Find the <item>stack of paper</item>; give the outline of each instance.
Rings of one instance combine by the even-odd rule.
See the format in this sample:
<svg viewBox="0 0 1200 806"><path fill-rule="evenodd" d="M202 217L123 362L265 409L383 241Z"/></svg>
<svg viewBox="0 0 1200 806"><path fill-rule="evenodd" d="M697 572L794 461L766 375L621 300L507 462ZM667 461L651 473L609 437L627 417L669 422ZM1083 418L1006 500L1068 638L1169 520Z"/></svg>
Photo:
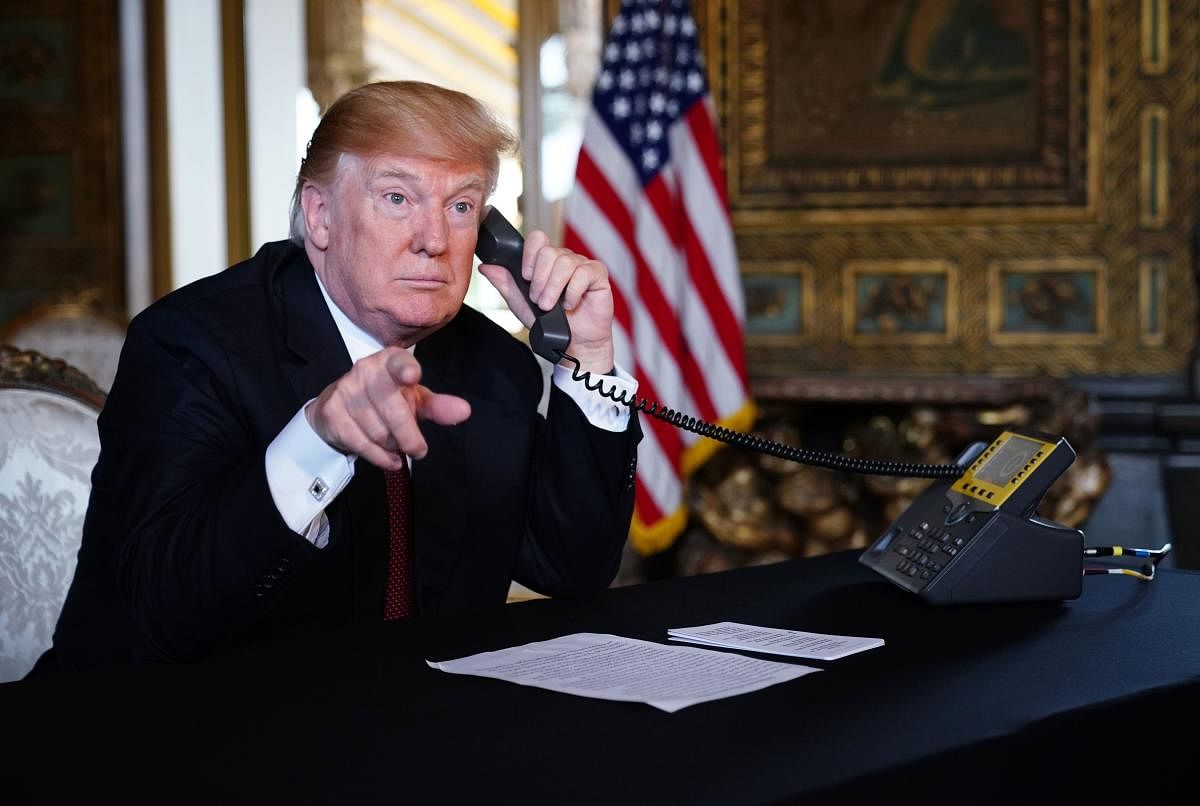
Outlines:
<svg viewBox="0 0 1200 806"><path fill-rule="evenodd" d="M844 636L762 627L731 622L722 622L703 626L668 629L669 639L700 645L819 660L833 660L883 645L885 640L878 638Z"/></svg>
<svg viewBox="0 0 1200 806"><path fill-rule="evenodd" d="M821 670L815 668L693 648L671 646L606 634L582 633L442 662L427 661L430 667L452 673L489 677L570 694L609 700L643 702L670 713L694 704L751 692Z"/></svg>

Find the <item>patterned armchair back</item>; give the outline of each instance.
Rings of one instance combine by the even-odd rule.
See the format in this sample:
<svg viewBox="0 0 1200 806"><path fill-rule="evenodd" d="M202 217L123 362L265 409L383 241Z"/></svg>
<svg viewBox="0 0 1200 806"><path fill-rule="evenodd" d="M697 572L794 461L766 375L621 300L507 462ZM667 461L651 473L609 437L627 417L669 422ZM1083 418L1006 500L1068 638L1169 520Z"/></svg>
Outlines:
<svg viewBox="0 0 1200 806"><path fill-rule="evenodd" d="M0 345L0 683L22 678L49 645L58 616L74 573L84 517L90 492L90 474L100 452L96 421L105 396L87 377L63 362L33 352Z"/></svg>

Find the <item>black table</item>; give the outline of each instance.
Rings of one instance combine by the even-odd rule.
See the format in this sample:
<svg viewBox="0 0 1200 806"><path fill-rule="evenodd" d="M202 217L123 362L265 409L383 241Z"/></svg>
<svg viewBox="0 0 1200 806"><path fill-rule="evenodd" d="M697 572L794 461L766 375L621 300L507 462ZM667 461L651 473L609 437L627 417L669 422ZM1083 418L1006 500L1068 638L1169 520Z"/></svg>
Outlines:
<svg viewBox="0 0 1200 806"><path fill-rule="evenodd" d="M0 685L0 779L5 793L27 789L57 795L63 786L84 786L102 801L310 802L671 803L857 802L882 796L937 802L1025 802L1159 792L1191 778L1192 732L1200 711L1200 574L1163 570L1151 584L1113 576L1086 578L1082 597L1067 603L931 607L884 581L845 554L611 590L593 602L532 601L470 615L375 624L304 636L192 666L151 666ZM886 638L887 646L821 665L824 671L754 693L665 713L646 705L595 700L431 670L425 663L577 632L603 632L664 642L667 628L723 621ZM1187 733L1173 743L1166 735L1178 727Z"/></svg>

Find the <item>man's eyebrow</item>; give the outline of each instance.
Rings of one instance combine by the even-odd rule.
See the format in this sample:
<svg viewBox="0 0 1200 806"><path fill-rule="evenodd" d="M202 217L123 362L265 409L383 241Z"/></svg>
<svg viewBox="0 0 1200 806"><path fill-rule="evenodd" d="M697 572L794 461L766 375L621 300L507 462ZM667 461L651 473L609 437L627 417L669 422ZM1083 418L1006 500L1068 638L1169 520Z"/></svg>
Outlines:
<svg viewBox="0 0 1200 806"><path fill-rule="evenodd" d="M396 178L409 180L418 178L415 174L398 168L389 168L376 172L373 178Z"/></svg>

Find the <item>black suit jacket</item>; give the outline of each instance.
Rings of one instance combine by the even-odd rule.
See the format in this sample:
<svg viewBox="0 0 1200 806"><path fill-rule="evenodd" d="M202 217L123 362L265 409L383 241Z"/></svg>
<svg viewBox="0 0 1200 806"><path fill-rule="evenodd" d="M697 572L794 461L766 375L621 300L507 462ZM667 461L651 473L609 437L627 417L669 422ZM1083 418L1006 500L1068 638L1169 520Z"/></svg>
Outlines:
<svg viewBox="0 0 1200 806"><path fill-rule="evenodd" d="M352 366L303 249L282 241L266 245L250 260L171 293L132 321L114 384L99 421L101 443L77 570L54 636L54 647L35 671L144 660L189 660L293 629L381 619L386 571L386 505L381 471L359 459L352 482L328 508L330 544L320 551L285 526L270 496L264 465L265 449L302 405ZM465 397L473 409L467 422L450 428L422 422L429 454L413 466L412 502L417 604L420 613L456 611L503 602L511 578L552 596L580 597L607 587L616 573L632 510L635 449L641 434L635 417L620 435L592 427L571 400L552 385L546 419L535 411L542 394L542 374L528 349L477 312L465 307L451 323L419 343L414 351L430 389Z"/></svg>

